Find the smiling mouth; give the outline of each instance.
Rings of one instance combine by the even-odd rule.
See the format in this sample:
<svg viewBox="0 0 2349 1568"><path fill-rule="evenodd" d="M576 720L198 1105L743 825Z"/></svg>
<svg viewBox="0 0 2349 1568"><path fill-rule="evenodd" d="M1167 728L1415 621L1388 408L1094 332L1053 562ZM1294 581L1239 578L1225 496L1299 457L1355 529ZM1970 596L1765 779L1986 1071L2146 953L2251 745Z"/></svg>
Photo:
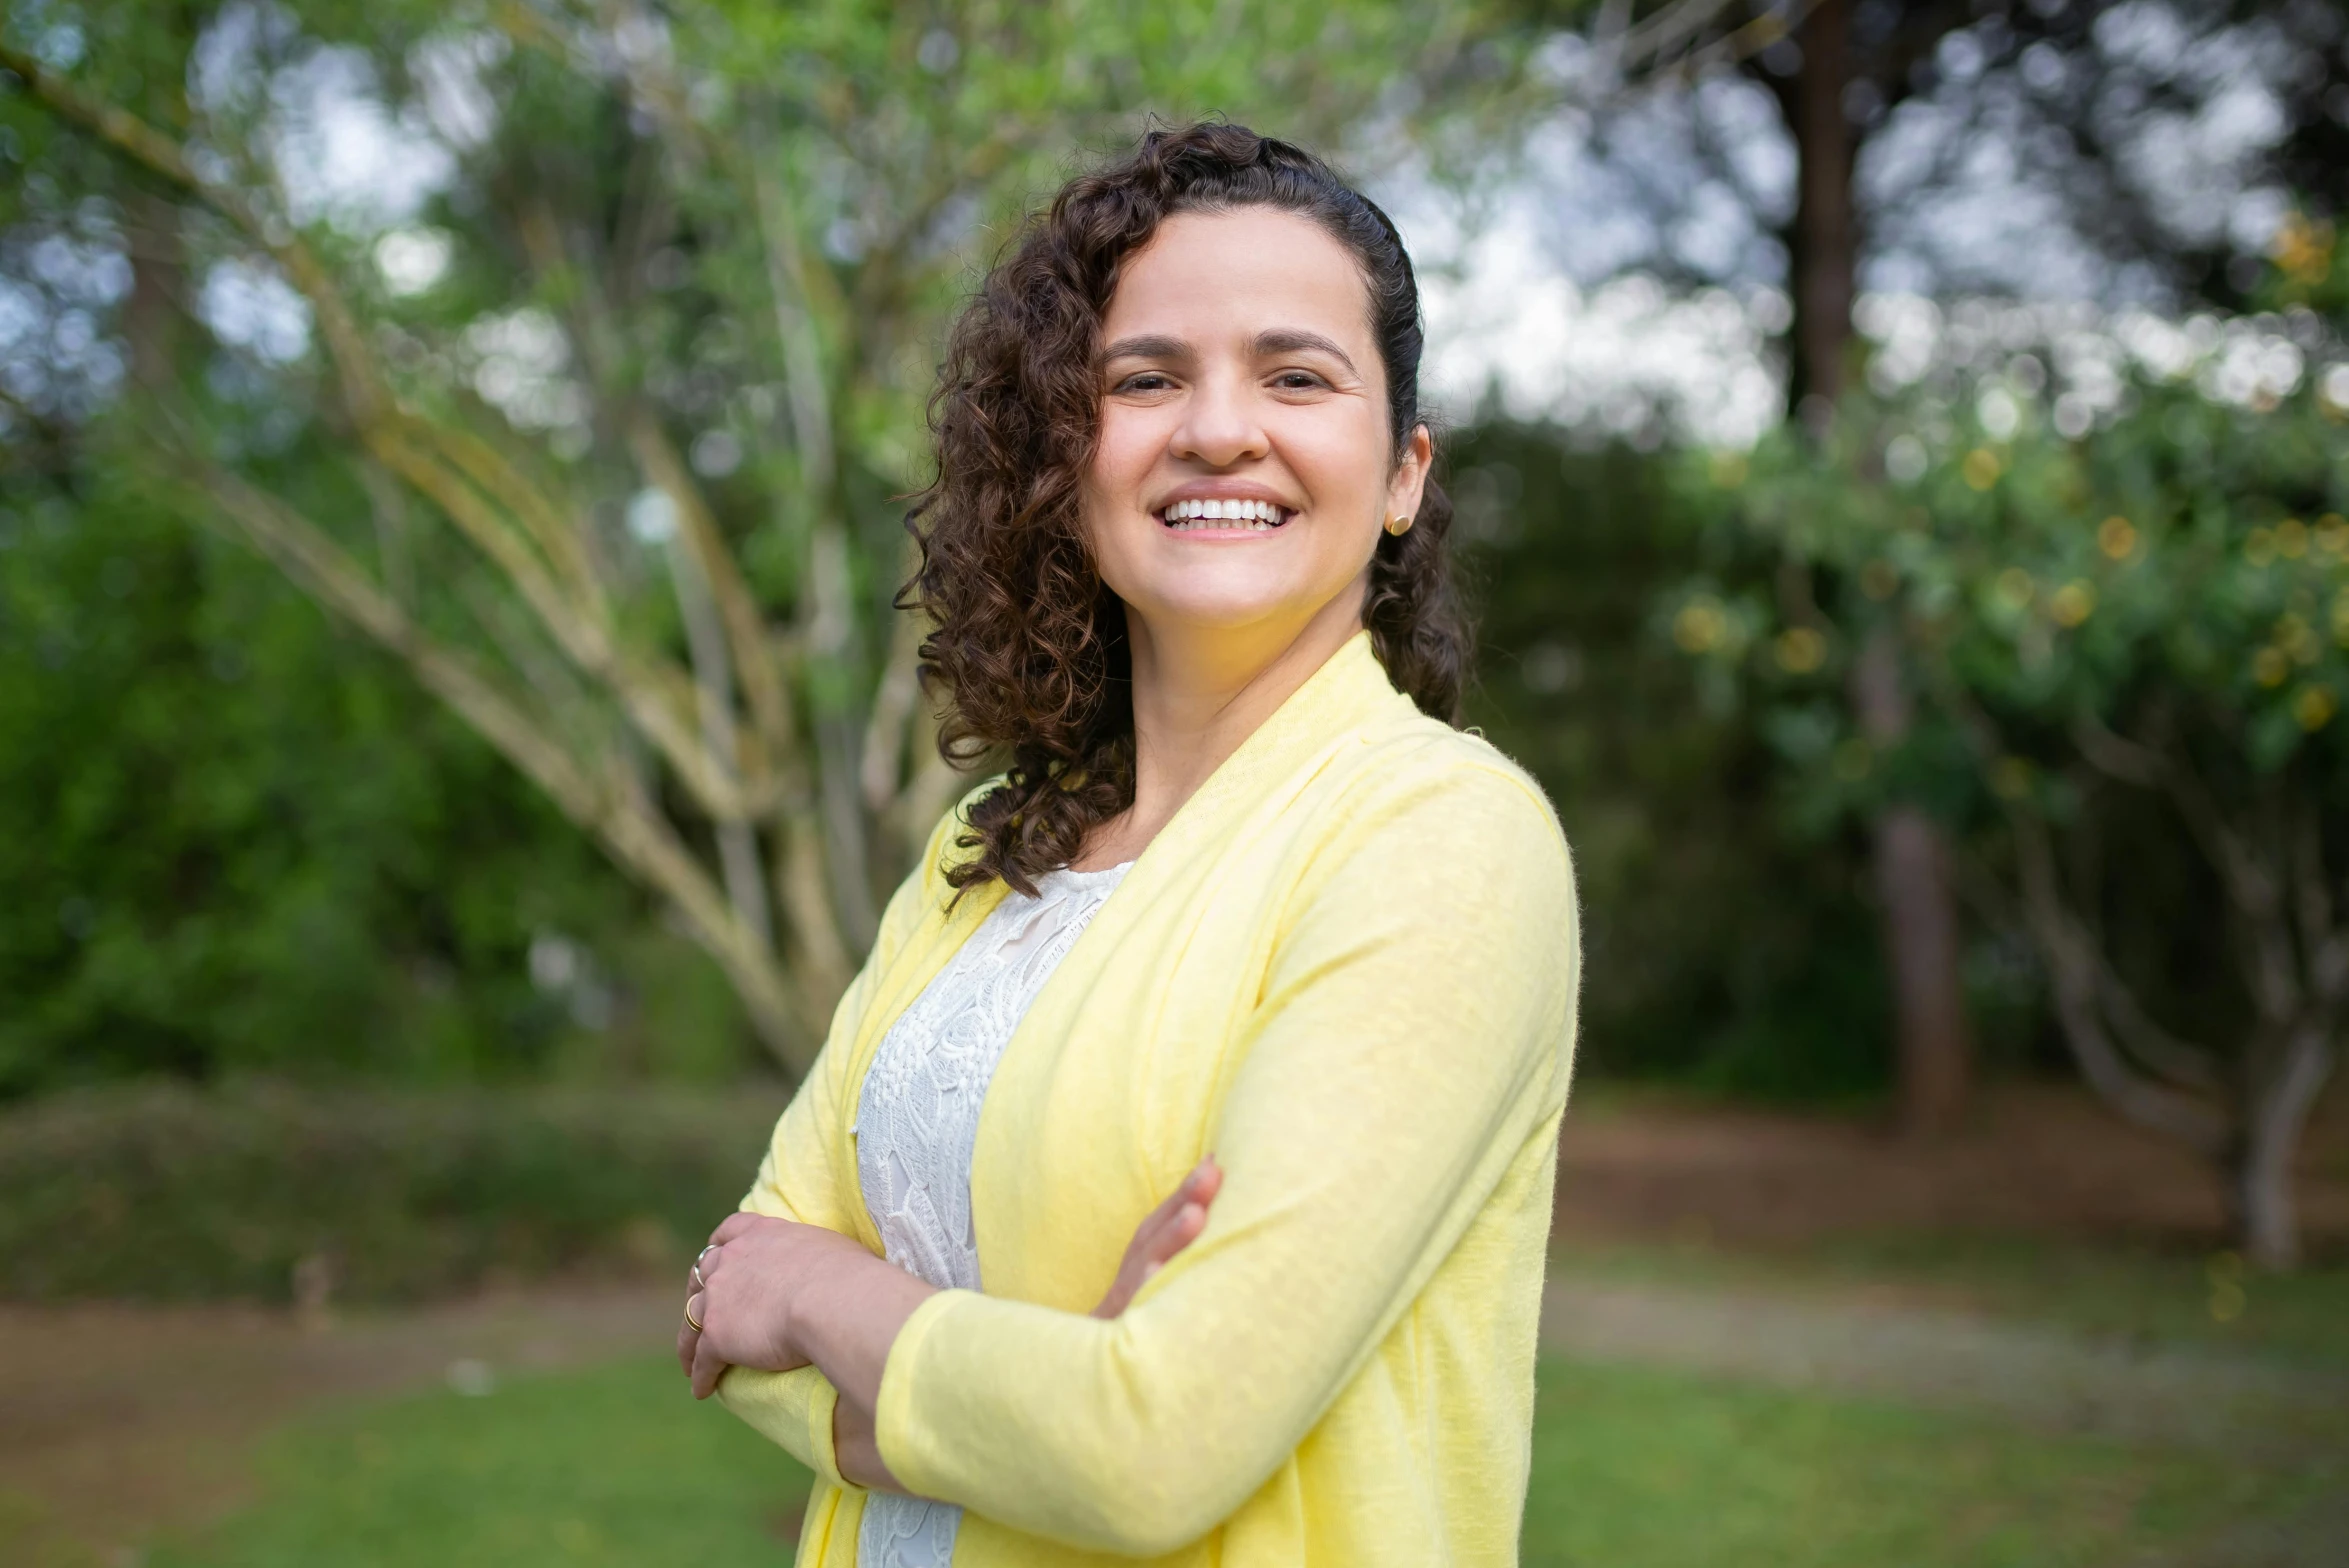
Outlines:
<svg viewBox="0 0 2349 1568"><path fill-rule="evenodd" d="M1175 502L1157 513L1161 524L1173 532L1270 532L1286 524L1296 514L1272 503L1253 500L1226 500L1205 499Z"/></svg>

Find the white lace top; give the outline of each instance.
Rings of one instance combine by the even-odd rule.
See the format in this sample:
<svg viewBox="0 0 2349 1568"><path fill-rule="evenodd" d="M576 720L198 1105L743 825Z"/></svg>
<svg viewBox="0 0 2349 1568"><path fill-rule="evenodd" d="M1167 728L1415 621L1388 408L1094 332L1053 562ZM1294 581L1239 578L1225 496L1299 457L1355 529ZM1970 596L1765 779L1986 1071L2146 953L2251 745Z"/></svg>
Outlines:
<svg viewBox="0 0 2349 1568"><path fill-rule="evenodd" d="M980 1109L1001 1054L1035 996L1128 869L1131 863L1091 872L1056 871L1038 879L1035 899L1011 891L884 1036L863 1082L855 1124L861 1192L890 1260L937 1288L981 1288L970 1194L971 1167ZM858 1542L858 1568L948 1568L962 1513L960 1507L876 1490L867 1496Z"/></svg>

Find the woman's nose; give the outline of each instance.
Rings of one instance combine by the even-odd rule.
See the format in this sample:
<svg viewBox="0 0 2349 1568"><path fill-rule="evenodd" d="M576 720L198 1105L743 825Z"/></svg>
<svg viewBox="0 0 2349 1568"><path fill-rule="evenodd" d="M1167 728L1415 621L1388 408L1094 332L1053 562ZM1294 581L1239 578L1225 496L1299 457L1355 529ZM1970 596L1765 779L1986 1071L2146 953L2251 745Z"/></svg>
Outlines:
<svg viewBox="0 0 2349 1568"><path fill-rule="evenodd" d="M1268 454L1269 443L1245 384L1222 378L1204 378L1186 402L1182 421L1173 435L1174 456L1221 469Z"/></svg>

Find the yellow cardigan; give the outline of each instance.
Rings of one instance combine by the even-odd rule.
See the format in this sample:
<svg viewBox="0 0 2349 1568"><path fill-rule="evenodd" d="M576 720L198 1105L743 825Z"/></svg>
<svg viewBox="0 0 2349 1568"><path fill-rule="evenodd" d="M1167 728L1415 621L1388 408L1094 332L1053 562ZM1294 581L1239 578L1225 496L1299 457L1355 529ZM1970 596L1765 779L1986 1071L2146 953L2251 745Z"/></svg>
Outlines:
<svg viewBox="0 0 2349 1568"><path fill-rule="evenodd" d="M1485 742L1424 717L1391 686L1364 633L1344 646L1221 766L1143 853L1040 993L1001 1058L978 1125L971 1192L985 1293L946 1289L916 1310L889 1353L876 1416L882 1456L911 1491L965 1505L957 1565L1076 1565L1137 1558L1229 1568L1355 1568L1514 1563L1528 1467L1537 1311L1576 1019L1578 923L1567 845L1538 786ZM938 867L954 853L952 813L889 906L874 954L837 1011L823 1055L782 1119L745 1206L881 1243L861 1197L852 1127L862 1078L884 1033L1003 895L997 882L952 904ZM832 1448L833 1389L813 1368L782 1374L734 1369L720 1386L728 1406L817 1471L797 1562L854 1568L863 1491L840 1480ZM1210 1150L1227 1175L1204 1232L1112 1322L1090 1318L1138 1222Z"/></svg>

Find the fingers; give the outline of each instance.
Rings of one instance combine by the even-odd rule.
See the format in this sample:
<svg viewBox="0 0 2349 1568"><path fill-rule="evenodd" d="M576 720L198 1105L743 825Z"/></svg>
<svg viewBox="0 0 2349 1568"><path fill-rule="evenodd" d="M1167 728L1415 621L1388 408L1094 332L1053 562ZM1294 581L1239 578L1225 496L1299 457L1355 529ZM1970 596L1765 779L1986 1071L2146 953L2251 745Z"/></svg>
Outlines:
<svg viewBox="0 0 2349 1568"><path fill-rule="evenodd" d="M1095 1311L1095 1315L1107 1319L1121 1315L1141 1287L1204 1231L1208 1208L1221 1187L1222 1171L1210 1155L1190 1171L1174 1192L1142 1221L1130 1243L1111 1288Z"/></svg>
<svg viewBox="0 0 2349 1568"><path fill-rule="evenodd" d="M1193 1169L1178 1187L1138 1228L1129 1252L1146 1268L1152 1263L1163 1264L1195 1239L1204 1227L1208 1207L1221 1187L1222 1173L1210 1156Z"/></svg>
<svg viewBox="0 0 2349 1568"><path fill-rule="evenodd" d="M688 1370L692 1383L693 1396L698 1400L707 1399L713 1393L728 1364L717 1355L710 1343L711 1336L706 1332L695 1337L696 1341ZM705 1297L695 1303L696 1316L706 1314L709 1305ZM708 1322L704 1316L705 1330Z"/></svg>
<svg viewBox="0 0 2349 1568"><path fill-rule="evenodd" d="M679 1327L677 1347L681 1370L688 1376L692 1376L695 1357L700 1349L709 1305L707 1292L701 1289L698 1283L684 1304Z"/></svg>
<svg viewBox="0 0 2349 1568"><path fill-rule="evenodd" d="M720 1246L739 1237L759 1225L770 1222L769 1217L739 1210L725 1219L713 1231L709 1239L711 1245Z"/></svg>

